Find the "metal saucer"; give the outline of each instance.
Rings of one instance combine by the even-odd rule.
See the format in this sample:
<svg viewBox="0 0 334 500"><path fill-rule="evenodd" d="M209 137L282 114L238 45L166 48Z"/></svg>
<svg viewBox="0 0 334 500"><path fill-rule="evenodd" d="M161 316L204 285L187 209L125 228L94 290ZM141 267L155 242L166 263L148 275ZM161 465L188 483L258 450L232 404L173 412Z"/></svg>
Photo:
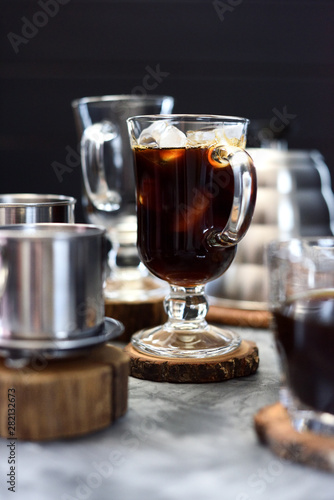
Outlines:
<svg viewBox="0 0 334 500"><path fill-rule="evenodd" d="M57 359L61 358L81 356L96 347L120 336L124 330L123 324L115 319L105 317L103 326L98 332L90 336L83 337L72 339L50 339L37 340L31 339L27 340L21 339L12 339L0 338L0 356L10 358L13 362L13 368L16 360L18 365L23 357L28 361L33 358Z"/></svg>

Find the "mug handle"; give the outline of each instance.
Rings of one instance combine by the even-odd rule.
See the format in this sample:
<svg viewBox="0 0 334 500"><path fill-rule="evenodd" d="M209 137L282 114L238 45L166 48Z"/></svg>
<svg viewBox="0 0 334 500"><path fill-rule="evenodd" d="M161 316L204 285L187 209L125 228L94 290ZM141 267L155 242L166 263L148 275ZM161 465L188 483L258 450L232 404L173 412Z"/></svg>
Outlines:
<svg viewBox="0 0 334 500"><path fill-rule="evenodd" d="M209 160L211 164L221 169L229 164L232 168L234 176L234 193L233 202L229 219L223 231L213 231L209 236L208 241L211 246L229 247L239 243L246 233L250 225L253 215L255 206L257 187L255 166L251 157L244 149L234 146L227 146L213 146L209 151ZM227 185L230 181L230 176L225 176L224 180L221 176L217 181L221 186L223 181Z"/></svg>
<svg viewBox="0 0 334 500"><path fill-rule="evenodd" d="M88 126L84 131L81 140L81 161L84 185L89 200L98 210L102 210L108 212L113 212L119 210L122 200L121 195L117 189L117 160L121 158L121 151L122 145L120 136L115 125L109 121L103 121ZM108 166L105 157L105 148L109 146L113 152L108 157ZM112 167L114 175L107 175L107 168L109 171Z"/></svg>

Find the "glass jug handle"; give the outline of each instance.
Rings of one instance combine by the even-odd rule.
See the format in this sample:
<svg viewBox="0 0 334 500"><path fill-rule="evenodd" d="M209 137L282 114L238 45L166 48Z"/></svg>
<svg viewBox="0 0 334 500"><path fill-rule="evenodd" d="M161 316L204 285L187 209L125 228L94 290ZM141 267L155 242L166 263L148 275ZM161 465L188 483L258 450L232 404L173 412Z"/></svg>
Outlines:
<svg viewBox="0 0 334 500"><path fill-rule="evenodd" d="M238 244L246 233L250 225L254 211L256 199L257 184L256 183L256 170L252 159L248 153L243 149L235 146L213 146L209 152L209 160L212 165L222 169L229 164L232 168L234 176L234 194L232 207L229 219L223 231L213 231L208 237L208 243L212 246L221 246L226 247ZM217 181L218 185L227 184L230 180L229 176L223 177L218 176Z"/></svg>
<svg viewBox="0 0 334 500"><path fill-rule="evenodd" d="M99 210L110 212L117 211L120 207L122 199L121 195L117 189L117 175L107 175L106 162L117 163L117 158L121 158L121 138L115 125L108 121L95 123L84 130L81 141L81 159L83 178L85 189L90 202ZM108 160L105 157L105 148L108 144L112 149L112 154ZM117 170L117 164L111 166Z"/></svg>

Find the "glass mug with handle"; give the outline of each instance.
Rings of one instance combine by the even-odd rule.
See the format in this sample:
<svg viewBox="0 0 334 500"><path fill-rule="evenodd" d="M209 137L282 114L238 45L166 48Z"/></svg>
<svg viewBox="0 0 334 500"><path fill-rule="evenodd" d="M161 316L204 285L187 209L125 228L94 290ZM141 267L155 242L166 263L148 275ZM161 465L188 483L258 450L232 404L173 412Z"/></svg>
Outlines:
<svg viewBox="0 0 334 500"><path fill-rule="evenodd" d="M127 120L134 160L137 197L138 238L137 245L141 259L150 272L170 284L170 294L165 300L165 308L169 318L166 324L158 327L139 331L132 338L132 345L139 350L154 355L172 357L209 357L231 352L240 346L241 338L234 332L209 325L205 319L208 308L204 290L206 283L222 275L233 261L239 241L243 238L251 222L256 199L256 172L251 157L244 151L248 119L232 117L196 115L133 116Z"/></svg>
<svg viewBox="0 0 334 500"><path fill-rule="evenodd" d="M333 361L334 327L334 237L314 237L294 238L284 241L272 241L267 248L267 260L269 276L269 305L273 315L272 327L276 343L281 375L280 402L287 410L293 427L300 432L309 431L319 434L334 436L334 366Z"/></svg>
<svg viewBox="0 0 334 500"><path fill-rule="evenodd" d="M152 295L163 295L165 290L160 281L151 279L147 271L140 263L136 247L137 228L135 202L135 187L133 169L133 159L127 130L126 119L130 116L141 113L172 113L174 102L173 97L154 95L139 96L138 95L109 95L76 99L71 103L81 147L81 160L83 183L83 194L82 199L85 216L88 222L106 227L113 248L109 253L109 262L110 272L106 279L105 296L110 300L125 301L144 300Z"/></svg>

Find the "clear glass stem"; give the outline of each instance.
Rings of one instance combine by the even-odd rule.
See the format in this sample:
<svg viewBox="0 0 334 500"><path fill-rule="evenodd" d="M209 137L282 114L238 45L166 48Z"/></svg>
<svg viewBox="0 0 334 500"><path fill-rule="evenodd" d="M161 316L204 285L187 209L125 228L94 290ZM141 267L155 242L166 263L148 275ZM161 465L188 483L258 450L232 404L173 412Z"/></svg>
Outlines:
<svg viewBox="0 0 334 500"><path fill-rule="evenodd" d="M241 342L241 338L233 332L213 326L208 324L205 318L208 310L208 304L204 290L204 284L192 287L183 287L171 285L169 294L165 300L165 309L168 315L168 320L164 325L153 328L142 330L132 336L132 344L137 350L160 357L189 358L203 358L217 356L229 353L238 348Z"/></svg>
<svg viewBox="0 0 334 500"><path fill-rule="evenodd" d="M205 293L205 287L202 285L191 287L183 287L171 285L170 290L170 294L165 298L164 307L169 319L165 326L169 331L182 331L186 337L189 332L193 334L197 331L205 330L208 326L205 318L209 308Z"/></svg>

